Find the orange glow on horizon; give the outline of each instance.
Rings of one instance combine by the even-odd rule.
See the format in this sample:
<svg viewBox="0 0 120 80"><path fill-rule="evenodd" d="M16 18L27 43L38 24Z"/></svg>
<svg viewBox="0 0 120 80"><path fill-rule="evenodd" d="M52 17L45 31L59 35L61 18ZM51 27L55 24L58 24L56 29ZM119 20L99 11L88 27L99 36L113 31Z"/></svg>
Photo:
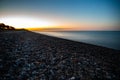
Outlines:
<svg viewBox="0 0 120 80"><path fill-rule="evenodd" d="M53 20L49 21L47 20L35 18L27 17L19 17L13 16L15 17L10 16L12 17L8 17L0 18L0 23L4 23L5 25L9 25L15 27L16 29L25 28L23 29L33 30L48 31L56 31L69 30L67 31L76 30L107 30L107 29L109 25L105 23L98 23L100 24L93 22L84 21L78 22L74 22L74 21L70 23L69 19L68 21L64 21L62 22L55 20L57 21ZM114 28L110 27L108 28L112 30Z"/></svg>

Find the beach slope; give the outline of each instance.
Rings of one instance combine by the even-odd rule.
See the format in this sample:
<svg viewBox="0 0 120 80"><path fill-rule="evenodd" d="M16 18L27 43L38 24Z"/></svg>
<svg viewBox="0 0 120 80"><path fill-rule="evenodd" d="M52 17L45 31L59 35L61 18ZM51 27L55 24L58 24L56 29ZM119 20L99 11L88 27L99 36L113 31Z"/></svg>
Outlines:
<svg viewBox="0 0 120 80"><path fill-rule="evenodd" d="M120 63L119 65L120 59L120 51L103 47L98 46L84 43L67 40L58 38L36 33L25 30L20 30L22 31L6 31L0 32L0 80L50 80L99 80L119 80L120 78Z"/></svg>

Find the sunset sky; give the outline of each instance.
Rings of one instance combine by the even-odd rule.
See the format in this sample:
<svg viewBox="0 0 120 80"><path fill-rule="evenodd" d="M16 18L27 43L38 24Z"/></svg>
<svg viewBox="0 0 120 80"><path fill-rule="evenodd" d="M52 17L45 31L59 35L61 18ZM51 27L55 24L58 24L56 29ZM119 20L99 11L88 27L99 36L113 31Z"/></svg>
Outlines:
<svg viewBox="0 0 120 80"><path fill-rule="evenodd" d="M0 0L0 23L5 23L5 24L13 26L17 28L52 28L56 29L56 28L60 29L71 30L120 30L119 22L120 14L120 0Z"/></svg>

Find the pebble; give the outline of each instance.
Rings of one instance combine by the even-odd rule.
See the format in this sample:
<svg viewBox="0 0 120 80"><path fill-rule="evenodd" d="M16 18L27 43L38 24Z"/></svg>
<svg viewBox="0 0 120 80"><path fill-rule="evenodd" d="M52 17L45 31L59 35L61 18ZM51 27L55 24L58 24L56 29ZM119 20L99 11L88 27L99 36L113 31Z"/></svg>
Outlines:
<svg viewBox="0 0 120 80"><path fill-rule="evenodd" d="M68 80L75 80L75 77L72 77Z"/></svg>

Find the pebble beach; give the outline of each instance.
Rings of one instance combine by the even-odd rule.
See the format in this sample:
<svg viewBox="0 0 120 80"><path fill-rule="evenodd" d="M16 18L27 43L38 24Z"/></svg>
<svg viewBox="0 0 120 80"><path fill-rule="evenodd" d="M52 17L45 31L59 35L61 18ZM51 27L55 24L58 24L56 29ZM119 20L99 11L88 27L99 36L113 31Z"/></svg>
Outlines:
<svg viewBox="0 0 120 80"><path fill-rule="evenodd" d="M6 31L0 32L0 80L120 80L120 51L108 48L90 44L63 39L45 35L36 33L29 31L25 30L21 30L19 31Z"/></svg>

